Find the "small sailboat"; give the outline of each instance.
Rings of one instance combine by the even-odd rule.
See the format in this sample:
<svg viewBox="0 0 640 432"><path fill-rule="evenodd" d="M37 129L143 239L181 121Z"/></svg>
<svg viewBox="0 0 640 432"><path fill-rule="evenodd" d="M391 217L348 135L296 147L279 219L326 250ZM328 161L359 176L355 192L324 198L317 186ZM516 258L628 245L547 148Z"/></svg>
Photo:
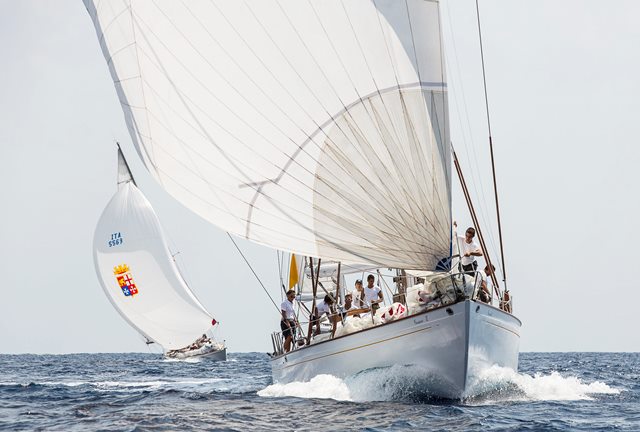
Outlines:
<svg viewBox="0 0 640 432"><path fill-rule="evenodd" d="M117 2L85 0L120 100L134 145L147 170L174 198L206 220L232 234L299 257L293 266L308 283L293 283L299 331L292 350L285 350L281 332L273 333L272 374L276 382L306 381L321 373L340 377L396 366L428 375L423 391L438 397L456 398L468 395L473 382L491 365L517 369L521 325L494 274L492 302L478 301L479 273L451 266L456 245L452 216L452 168L455 164L487 263L491 261L450 141L448 91L441 33L440 4L437 0L214 0L207 2ZM320 299L330 295L334 304L344 302L345 275L366 271L376 275L385 268L395 271L384 308L358 313L368 318L352 329L347 328L348 315L316 334L306 324Z"/></svg>
<svg viewBox="0 0 640 432"><path fill-rule="evenodd" d="M118 148L118 190L105 208L98 222L94 236L94 260L97 274L105 294L115 308L130 325L146 338L148 343L156 343L163 348L165 357L174 359L205 358L216 360L226 360L226 346L212 338L212 331L217 322L198 300L183 279L170 252L158 219L151 205L136 185L120 148Z"/></svg>

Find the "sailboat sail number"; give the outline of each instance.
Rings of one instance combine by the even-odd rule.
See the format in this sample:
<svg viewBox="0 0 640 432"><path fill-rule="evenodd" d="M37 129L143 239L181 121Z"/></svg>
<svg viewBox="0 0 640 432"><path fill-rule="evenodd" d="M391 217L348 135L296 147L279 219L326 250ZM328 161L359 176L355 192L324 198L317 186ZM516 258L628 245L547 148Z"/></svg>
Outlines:
<svg viewBox="0 0 640 432"><path fill-rule="evenodd" d="M120 245L123 243L123 239L121 234L122 233L118 232L116 233L112 233L111 236L110 240L108 242L109 247L112 247Z"/></svg>

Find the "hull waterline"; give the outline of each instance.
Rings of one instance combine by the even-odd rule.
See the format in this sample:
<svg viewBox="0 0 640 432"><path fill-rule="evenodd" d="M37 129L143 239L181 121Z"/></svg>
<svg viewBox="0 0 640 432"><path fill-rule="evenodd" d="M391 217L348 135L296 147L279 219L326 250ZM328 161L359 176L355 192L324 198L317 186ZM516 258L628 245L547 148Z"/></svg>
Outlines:
<svg viewBox="0 0 640 432"><path fill-rule="evenodd" d="M191 354L187 353L181 354L174 356L165 356L165 358L170 359L176 360L197 359L205 359L209 361L227 361L227 350L225 346L225 348L218 350L201 353L195 353Z"/></svg>

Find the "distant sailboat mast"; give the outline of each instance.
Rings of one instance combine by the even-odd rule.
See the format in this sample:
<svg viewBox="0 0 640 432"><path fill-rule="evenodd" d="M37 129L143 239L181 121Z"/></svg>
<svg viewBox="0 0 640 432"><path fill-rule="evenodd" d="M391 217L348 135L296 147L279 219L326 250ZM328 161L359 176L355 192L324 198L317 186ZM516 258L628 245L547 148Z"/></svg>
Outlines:
<svg viewBox="0 0 640 432"><path fill-rule="evenodd" d="M118 150L118 180L117 182L119 189L122 184L124 184L128 182L132 182L136 187L138 186L134 178L127 161L124 156L120 145L117 141L116 143Z"/></svg>

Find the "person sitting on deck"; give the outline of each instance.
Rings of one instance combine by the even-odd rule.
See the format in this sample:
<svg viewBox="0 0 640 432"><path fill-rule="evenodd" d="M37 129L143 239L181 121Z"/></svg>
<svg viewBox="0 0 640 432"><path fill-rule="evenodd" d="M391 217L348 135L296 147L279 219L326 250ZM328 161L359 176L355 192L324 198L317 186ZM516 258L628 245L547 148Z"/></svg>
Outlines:
<svg viewBox="0 0 640 432"><path fill-rule="evenodd" d="M285 352L289 352L291 348L291 343L295 335L296 326L295 313L293 306L293 301L295 297L295 290L289 290L286 294L286 300L283 301L281 305L281 322L280 322L283 338L285 339L284 346Z"/></svg>
<svg viewBox="0 0 640 432"><path fill-rule="evenodd" d="M372 311L375 311L379 307L379 303L385 301L381 290L379 286L374 286L375 277L370 273L367 278L367 285L368 286L364 287L365 303L367 307L371 307Z"/></svg>
<svg viewBox="0 0 640 432"><path fill-rule="evenodd" d="M204 334L202 336L195 341L195 344L199 346L199 347L210 341L210 338Z"/></svg>
<svg viewBox="0 0 640 432"><path fill-rule="evenodd" d="M350 293L345 294L344 303L340 308L340 312L343 320L348 316L348 312L352 310L356 310L357 308L353 305L352 298L352 294Z"/></svg>
<svg viewBox="0 0 640 432"><path fill-rule="evenodd" d="M480 285L480 289L478 293L478 299L485 303L491 303L491 289L490 291L491 284L490 277L494 274L495 270L495 266L491 265L491 266L487 265L482 272L479 273L481 278Z"/></svg>
<svg viewBox="0 0 640 432"><path fill-rule="evenodd" d="M324 297L323 301L317 304L314 312L314 316L312 320L312 329L314 325L316 328L314 335L320 334L320 320L325 313L329 318L332 312L331 307L334 302L332 297L328 294Z"/></svg>
<svg viewBox="0 0 640 432"><path fill-rule="evenodd" d="M355 281L355 288L352 293L352 300L356 308L362 308L366 307L364 299L364 291L362 283L362 280L359 279Z"/></svg>

